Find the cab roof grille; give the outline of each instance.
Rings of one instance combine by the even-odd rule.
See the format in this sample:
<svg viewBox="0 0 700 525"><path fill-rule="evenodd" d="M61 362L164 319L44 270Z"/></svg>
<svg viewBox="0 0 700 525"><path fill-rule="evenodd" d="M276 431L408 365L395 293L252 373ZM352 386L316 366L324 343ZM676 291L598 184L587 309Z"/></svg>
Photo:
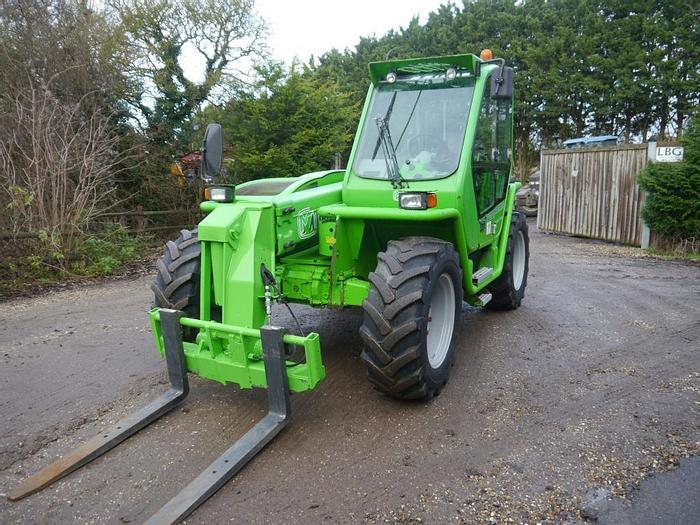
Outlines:
<svg viewBox="0 0 700 525"><path fill-rule="evenodd" d="M445 71L452 66L451 64L442 62L432 62L434 63L412 64L407 65L400 67L397 71L398 73L417 74L440 72L444 72Z"/></svg>
<svg viewBox="0 0 700 525"><path fill-rule="evenodd" d="M469 55L450 55L408 59L399 59L376 62L369 63L369 72L370 80L375 84L386 78L386 75L391 71L395 71L400 74L429 74L437 72L443 72L452 67L462 71L466 71L475 75L479 74L481 60L476 56L468 54Z"/></svg>

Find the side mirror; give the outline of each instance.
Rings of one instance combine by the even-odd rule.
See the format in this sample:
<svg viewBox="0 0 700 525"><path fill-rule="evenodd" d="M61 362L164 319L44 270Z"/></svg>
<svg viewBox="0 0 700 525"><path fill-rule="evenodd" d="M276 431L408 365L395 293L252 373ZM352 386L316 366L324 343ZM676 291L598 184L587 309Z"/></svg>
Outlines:
<svg viewBox="0 0 700 525"><path fill-rule="evenodd" d="M200 173L203 180L208 183L213 181L216 176L220 174L223 163L223 135L221 125L217 123L209 123L206 128L201 148L201 164Z"/></svg>
<svg viewBox="0 0 700 525"><path fill-rule="evenodd" d="M492 98L501 99L511 99L513 95L513 67L504 67L495 70L490 77L490 89Z"/></svg>

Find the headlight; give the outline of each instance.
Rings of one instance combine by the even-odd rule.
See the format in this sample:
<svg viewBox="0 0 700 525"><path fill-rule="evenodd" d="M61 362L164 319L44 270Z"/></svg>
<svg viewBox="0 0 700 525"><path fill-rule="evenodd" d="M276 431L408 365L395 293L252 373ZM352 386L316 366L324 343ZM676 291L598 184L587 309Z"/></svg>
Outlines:
<svg viewBox="0 0 700 525"><path fill-rule="evenodd" d="M407 192L399 194L399 206L403 209L416 210L432 208L437 205L437 197L435 193L417 192Z"/></svg>
<svg viewBox="0 0 700 525"><path fill-rule="evenodd" d="M235 196L234 185L220 185L218 186L207 186L205 189L205 200L213 201L218 202L233 202Z"/></svg>

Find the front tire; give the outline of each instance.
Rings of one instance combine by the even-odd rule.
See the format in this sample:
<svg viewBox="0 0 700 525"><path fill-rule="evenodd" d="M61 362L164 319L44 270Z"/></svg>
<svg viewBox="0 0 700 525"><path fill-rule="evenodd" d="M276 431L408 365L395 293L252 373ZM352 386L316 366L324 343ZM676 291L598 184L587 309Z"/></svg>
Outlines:
<svg viewBox="0 0 700 525"><path fill-rule="evenodd" d="M368 369L368 379L380 390L396 398L426 400L438 395L447 381L452 364L459 327L463 295L461 270L458 256L452 244L439 239L424 237L413 237L389 242L386 251L378 254L377 269L369 275L370 289L368 297L363 303L364 317L360 332L364 347L361 357Z"/></svg>

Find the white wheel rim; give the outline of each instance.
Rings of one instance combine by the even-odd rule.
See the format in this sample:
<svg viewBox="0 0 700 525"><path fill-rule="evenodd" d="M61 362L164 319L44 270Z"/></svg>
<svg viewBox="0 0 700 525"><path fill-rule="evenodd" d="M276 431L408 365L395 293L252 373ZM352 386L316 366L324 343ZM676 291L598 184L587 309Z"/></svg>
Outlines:
<svg viewBox="0 0 700 525"><path fill-rule="evenodd" d="M514 240L513 253L513 283L515 290L520 290L525 274L525 240L522 231L518 230L516 233Z"/></svg>
<svg viewBox="0 0 700 525"><path fill-rule="evenodd" d="M432 295L427 328L427 351L429 364L434 369L439 368L445 360L451 343L454 327L455 307L455 290L451 277L446 273L442 273L439 278Z"/></svg>

